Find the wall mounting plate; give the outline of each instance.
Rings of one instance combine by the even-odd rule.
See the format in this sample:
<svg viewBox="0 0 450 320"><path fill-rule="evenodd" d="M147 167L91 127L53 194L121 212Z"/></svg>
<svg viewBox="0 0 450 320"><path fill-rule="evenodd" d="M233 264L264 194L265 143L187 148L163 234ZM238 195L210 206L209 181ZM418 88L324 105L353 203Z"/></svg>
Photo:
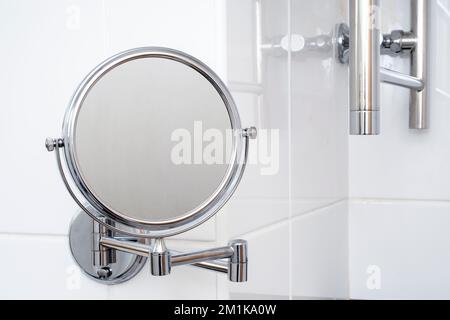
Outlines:
<svg viewBox="0 0 450 320"><path fill-rule="evenodd" d="M84 272L90 278L98 282L109 285L118 284L129 280L138 274L145 265L148 258L120 251L116 251L116 262L109 265L105 268L100 268L94 265L93 246L94 241L93 226L94 221L85 212L81 212L74 217L70 226L69 237L69 243L72 255L75 261Z"/></svg>

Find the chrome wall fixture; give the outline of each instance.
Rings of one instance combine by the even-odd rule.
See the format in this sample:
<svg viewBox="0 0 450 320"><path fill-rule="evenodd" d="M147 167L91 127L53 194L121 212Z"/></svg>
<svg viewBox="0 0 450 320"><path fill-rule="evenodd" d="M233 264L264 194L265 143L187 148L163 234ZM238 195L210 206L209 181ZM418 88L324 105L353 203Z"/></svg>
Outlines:
<svg viewBox="0 0 450 320"><path fill-rule="evenodd" d="M80 212L73 220L70 226L69 241L72 255L74 259L84 272L92 279L105 284L119 284L129 280L138 274L149 260L151 274L158 277L170 275L173 267L188 265L210 271L226 274L230 282L247 282L247 276L248 252L246 240L233 240L226 246L205 250L183 253L176 250L167 249L164 238L152 239L126 235L113 231L92 219L85 212Z"/></svg>
<svg viewBox="0 0 450 320"><path fill-rule="evenodd" d="M350 65L350 135L378 135L380 131L380 82L387 83L411 89L409 128L421 130L427 129L429 125L429 113L427 101L427 32L428 0L411 0L411 8L412 16L411 23L412 27L411 31L395 30L388 34L382 35L380 29L380 0L350 0L350 28L345 24L339 25L337 39L337 51L339 62ZM411 56L411 75L403 74L395 71L380 67L380 54L399 55L408 52Z"/></svg>

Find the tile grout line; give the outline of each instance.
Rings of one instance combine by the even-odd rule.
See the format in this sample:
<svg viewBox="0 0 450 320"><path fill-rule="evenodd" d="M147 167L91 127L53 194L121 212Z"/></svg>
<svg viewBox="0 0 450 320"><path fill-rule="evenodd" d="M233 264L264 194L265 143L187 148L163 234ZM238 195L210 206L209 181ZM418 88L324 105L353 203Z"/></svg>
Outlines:
<svg viewBox="0 0 450 320"><path fill-rule="evenodd" d="M39 233L19 232L4 232L0 231L0 236L10 236L29 237L43 237L62 238L67 238L68 236L68 234L64 234L54 233L55 234L47 233Z"/></svg>
<svg viewBox="0 0 450 320"><path fill-rule="evenodd" d="M295 215L291 217L288 216L279 220L275 221L260 227L256 229L251 230L244 233L237 234L235 237L244 237L256 235L262 232L266 232L279 226L285 223L289 223L289 219L293 221L291 222L295 222L306 217L314 215L319 213L319 212L348 202L348 198L344 198L324 206L319 207L301 214Z"/></svg>
<svg viewBox="0 0 450 320"><path fill-rule="evenodd" d="M106 6L106 1L104 0L102 0L102 24L103 42L103 54L106 56L108 52L109 44L108 21L107 23L108 18L108 14Z"/></svg>
<svg viewBox="0 0 450 320"><path fill-rule="evenodd" d="M288 286L288 294L289 300L293 300L293 268L292 264L293 260L293 234L292 217L293 213L292 194L292 50L291 52L292 44L292 0L287 0L287 23L288 45L287 68L287 87L288 97L288 165L289 169L288 182L288 201L289 205L288 212L288 262L288 277L289 281Z"/></svg>
<svg viewBox="0 0 450 320"><path fill-rule="evenodd" d="M215 12L217 16L215 25L216 29L216 34L220 34L219 35L216 42L217 50L216 56L217 60L216 64L220 66L219 71L224 78L224 82L228 83L228 27L228 16L226 0L215 1ZM221 219L216 215L214 218L215 241L215 245L218 246L220 241L222 237L219 230L219 223ZM217 301L222 293L218 290L222 291L221 281L218 274L216 272L215 277L215 298Z"/></svg>
<svg viewBox="0 0 450 320"><path fill-rule="evenodd" d="M418 199L396 198L379 198L353 197L349 197L348 199L349 203L372 203L377 204L400 203L404 203L427 204L433 204L438 205L436 204L445 205L450 205L450 200L440 199Z"/></svg>

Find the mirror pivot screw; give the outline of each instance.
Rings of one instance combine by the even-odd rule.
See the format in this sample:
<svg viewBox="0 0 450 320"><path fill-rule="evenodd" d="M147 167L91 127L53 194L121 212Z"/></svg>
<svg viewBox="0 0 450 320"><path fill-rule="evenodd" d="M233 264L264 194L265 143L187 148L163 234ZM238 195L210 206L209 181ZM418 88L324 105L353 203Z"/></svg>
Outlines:
<svg viewBox="0 0 450 320"><path fill-rule="evenodd" d="M256 139L257 137L257 129L255 127L251 127L243 130L243 136L248 138L251 139Z"/></svg>
<svg viewBox="0 0 450 320"><path fill-rule="evenodd" d="M63 140L61 139L47 138L45 142L46 149L50 152L54 151L57 146L59 147L63 147L64 145Z"/></svg>

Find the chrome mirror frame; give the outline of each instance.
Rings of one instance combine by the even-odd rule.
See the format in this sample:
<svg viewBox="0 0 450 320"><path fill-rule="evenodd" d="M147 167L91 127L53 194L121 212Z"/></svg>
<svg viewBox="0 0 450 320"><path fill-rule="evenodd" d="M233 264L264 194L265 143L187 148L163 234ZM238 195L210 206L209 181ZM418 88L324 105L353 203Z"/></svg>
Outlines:
<svg viewBox="0 0 450 320"><path fill-rule="evenodd" d="M146 261L150 260L151 275L156 276L170 275L172 267L188 265L216 272L228 274L228 279L232 282L247 282L248 258L246 240L234 240L229 242L227 246L200 251L183 253L167 249L164 238L185 232L200 225L212 217L225 205L236 189L244 172L248 156L249 140L257 137L256 127L242 129L240 118L234 101L226 86L212 70L200 61L185 53L172 49L157 47L143 47L129 50L109 58L93 70L82 82L72 97L63 122L62 139L47 138L46 147L48 151L55 151L59 171L66 187L73 199L84 212L76 216L71 225L69 233L70 246L73 258L85 273L93 280L106 284L118 284L129 280L139 273ZM113 210L99 200L84 181L76 159L75 146L75 133L77 118L85 98L96 83L113 68L132 60L149 57L164 58L180 62L200 73L212 84L221 97L227 109L233 133L232 137L233 145L230 162L227 172L218 189L200 206L178 218L165 221L152 222L133 219Z"/></svg>
<svg viewBox="0 0 450 320"><path fill-rule="evenodd" d="M55 143L51 141L46 142L56 148L61 175L69 192L80 207L95 220L113 230L129 235L152 238L170 237L187 231L200 225L215 215L229 199L237 188L245 168L248 151L248 145L246 137L247 129L242 128L238 111L234 101L227 87L211 69L199 60L185 53L171 49L159 47L145 47L128 50L118 54L108 59L95 68L81 83L72 98L65 115L62 132L62 138ZM206 201L196 208L178 218L164 221L152 222L129 218L120 213L113 210L99 200L84 181L76 157L74 136L78 115L84 101L93 86L104 76L114 68L132 60L151 57L169 59L182 63L198 72L212 84L221 97L227 109L233 134L233 146L231 154L231 160L226 174L219 187ZM63 153L58 151L63 146Z"/></svg>

